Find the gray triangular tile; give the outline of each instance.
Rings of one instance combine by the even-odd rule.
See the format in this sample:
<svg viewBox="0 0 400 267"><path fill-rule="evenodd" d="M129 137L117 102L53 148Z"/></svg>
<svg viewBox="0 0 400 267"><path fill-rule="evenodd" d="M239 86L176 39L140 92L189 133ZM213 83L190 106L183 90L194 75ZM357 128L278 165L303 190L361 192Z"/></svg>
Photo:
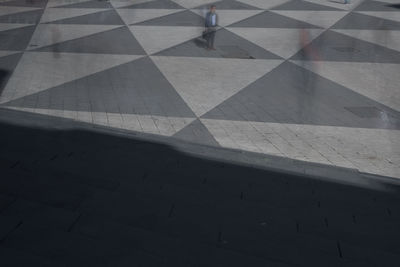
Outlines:
<svg viewBox="0 0 400 267"><path fill-rule="evenodd" d="M399 11L400 7L399 3L397 3L397 5L394 3L391 4L387 2L381 1L365 1L355 8L355 11Z"/></svg>
<svg viewBox="0 0 400 267"><path fill-rule="evenodd" d="M1 16L0 17L0 23L14 23L31 24L35 24L39 22L43 12L42 8L38 10L29 11L25 12L17 13Z"/></svg>
<svg viewBox="0 0 400 267"><path fill-rule="evenodd" d="M254 10L255 9L259 9L259 8L244 3L233 0L220 0L222 1L218 1L211 3L199 6L200 7L194 7L197 9L206 9L210 7L211 5L215 5L218 12L218 9L234 9L238 10L243 9L245 10L250 9Z"/></svg>
<svg viewBox="0 0 400 267"><path fill-rule="evenodd" d="M65 8L113 8L109 1L101 0L102 1L96 0L92 1L89 1L76 3L59 6L56 7Z"/></svg>
<svg viewBox="0 0 400 267"><path fill-rule="evenodd" d="M348 29L333 29L333 31L338 32L345 35L372 43L389 48L390 49L395 50L400 52L400 31L373 30Z"/></svg>
<svg viewBox="0 0 400 267"><path fill-rule="evenodd" d="M400 62L400 52L393 50L371 43L353 38L349 36L328 30L315 39L291 58L295 60L311 60L334 61L361 62L393 63L397 63Z"/></svg>
<svg viewBox="0 0 400 267"><path fill-rule="evenodd" d="M4 31L0 31L0 50L22 50L26 49L27 46L35 29L35 26L29 26L27 27L26 27L14 29Z"/></svg>
<svg viewBox="0 0 400 267"><path fill-rule="evenodd" d="M27 24L11 23L0 23L0 32L2 31L6 31L10 30L17 29L30 26L34 26L31 24Z"/></svg>
<svg viewBox="0 0 400 267"><path fill-rule="evenodd" d="M371 99L387 106L395 110L400 111L400 99L399 88L400 80L399 71L400 69L398 64L350 62L321 61L317 63L317 68L315 63L310 61L292 61L292 62L321 76L337 83Z"/></svg>
<svg viewBox="0 0 400 267"><path fill-rule="evenodd" d="M381 18L366 15L358 13L350 13L335 24L331 28L338 29L354 29L377 30L400 30L400 23L392 20L388 20Z"/></svg>
<svg viewBox="0 0 400 267"><path fill-rule="evenodd" d="M286 62L239 92L206 114L201 118L210 119L268 122L302 124L374 128L390 128L395 129L400 126L400 113L349 89L315 74L291 63ZM349 111L355 107L363 107L380 110L386 114L388 119L383 122L381 117L363 118Z"/></svg>
<svg viewBox="0 0 400 267"><path fill-rule="evenodd" d="M206 45L204 40L199 38L191 40L179 45L162 51L156 54L160 56L176 56L199 57L233 58L252 59L280 59L280 57L233 33L225 29L221 29L216 32L215 43L216 50L212 51L206 50Z"/></svg>
<svg viewBox="0 0 400 267"><path fill-rule="evenodd" d="M9 79L12 73L21 57L22 53L16 53L18 54L7 55L9 56L0 57L0 96Z"/></svg>
<svg viewBox="0 0 400 267"><path fill-rule="evenodd" d="M297 20L293 19L268 11L261 13L252 17L241 21L234 24L230 25L230 27L245 27L266 28L320 28L320 27L307 23Z"/></svg>
<svg viewBox="0 0 400 267"><path fill-rule="evenodd" d="M91 14L79 16L74 17L55 21L52 21L51 24L87 24L108 25L124 25L124 23L120 17L115 10L108 10L106 11L98 12Z"/></svg>
<svg viewBox="0 0 400 267"><path fill-rule="evenodd" d="M400 12L396 12L392 11L389 12L385 11L359 11L355 13L363 14L369 16L380 18L387 20L391 20L395 21L400 22Z"/></svg>
<svg viewBox="0 0 400 267"><path fill-rule="evenodd" d="M129 62L142 57L138 55L125 55L96 54L90 53L86 54L78 53L34 52L24 52L24 53L8 83L0 97L0 103L5 103L15 99L43 91L86 76Z"/></svg>
<svg viewBox="0 0 400 267"><path fill-rule="evenodd" d="M58 21L71 18L76 17L82 16L99 12L106 10L104 9L82 8L73 8L75 9L67 8L46 8L41 18L40 23L46 23L54 21Z"/></svg>
<svg viewBox="0 0 400 267"><path fill-rule="evenodd" d="M184 140L197 143L213 146L219 146L219 144L208 130L199 119L197 119L181 130L175 134L174 133L173 137Z"/></svg>
<svg viewBox="0 0 400 267"><path fill-rule="evenodd" d="M188 10L186 10L181 12L175 13L165 16L162 17L149 20L136 24L137 25L141 25L162 26L204 26L204 18Z"/></svg>
<svg viewBox="0 0 400 267"><path fill-rule="evenodd" d="M146 53L127 27L119 27L119 28L76 39L37 49L36 51L57 52L91 53L114 54L122 54L141 55L145 55Z"/></svg>
<svg viewBox="0 0 400 267"><path fill-rule="evenodd" d="M49 0L37 0L33 1L19 0L14 0L12 1L0 2L0 6L14 6L29 7L42 8L46 6L48 1Z"/></svg>
<svg viewBox="0 0 400 267"><path fill-rule="evenodd" d="M3 57L18 53L17 51L10 51L4 50L0 50L0 58Z"/></svg>
<svg viewBox="0 0 400 267"><path fill-rule="evenodd" d="M7 15L15 14L30 11L39 10L41 9L36 8L24 7L6 6L2 6L0 9L0 17Z"/></svg>
<svg viewBox="0 0 400 267"><path fill-rule="evenodd" d="M41 92L23 97L6 103L7 106L11 106L31 108L35 107L41 109L53 109L77 111L105 112L116 113L168 116L177 117L195 117L193 113L190 109L154 64L149 58L143 58L108 69L64 84Z"/></svg>
<svg viewBox="0 0 400 267"><path fill-rule="evenodd" d="M168 0L156 0L152 1L146 2L130 5L122 8L139 9L183 9L183 7L172 1Z"/></svg>
<svg viewBox="0 0 400 267"><path fill-rule="evenodd" d="M325 10L340 11L340 9L335 8L323 5L321 5L313 3L307 1L297 0L293 0L272 8L272 10L321 10L319 11Z"/></svg>

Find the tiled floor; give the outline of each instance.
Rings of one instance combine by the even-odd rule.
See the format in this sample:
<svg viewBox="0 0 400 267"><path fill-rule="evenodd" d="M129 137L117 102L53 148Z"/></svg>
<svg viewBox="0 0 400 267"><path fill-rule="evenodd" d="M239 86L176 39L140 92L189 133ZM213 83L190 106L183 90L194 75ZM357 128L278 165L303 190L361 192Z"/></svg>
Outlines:
<svg viewBox="0 0 400 267"><path fill-rule="evenodd" d="M211 145L216 145L359 169L365 172L400 177L400 11L394 0L352 0L350 4L323 0L225 0L216 2L208 0L117 0L103 1L69 0L0 0L0 74L4 80L0 82L0 107L26 111L178 138ZM216 3L220 27L216 35L216 51L206 51L201 35L206 9L211 3Z"/></svg>

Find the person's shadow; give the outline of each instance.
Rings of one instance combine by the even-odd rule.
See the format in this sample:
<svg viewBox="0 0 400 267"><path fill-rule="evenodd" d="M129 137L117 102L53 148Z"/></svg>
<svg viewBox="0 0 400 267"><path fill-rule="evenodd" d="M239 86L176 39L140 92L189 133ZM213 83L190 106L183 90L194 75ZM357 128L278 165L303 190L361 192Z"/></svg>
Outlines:
<svg viewBox="0 0 400 267"><path fill-rule="evenodd" d="M2 92L4 87L5 87L5 85L11 73L9 70L1 69L0 70L0 96Z"/></svg>
<svg viewBox="0 0 400 267"><path fill-rule="evenodd" d="M387 5L388 7L397 8L395 9L400 9L400 3L398 4L391 4Z"/></svg>
<svg viewBox="0 0 400 267"><path fill-rule="evenodd" d="M194 38L194 42L197 47L206 49L207 48L207 44L205 40L200 38L196 38L195 40Z"/></svg>

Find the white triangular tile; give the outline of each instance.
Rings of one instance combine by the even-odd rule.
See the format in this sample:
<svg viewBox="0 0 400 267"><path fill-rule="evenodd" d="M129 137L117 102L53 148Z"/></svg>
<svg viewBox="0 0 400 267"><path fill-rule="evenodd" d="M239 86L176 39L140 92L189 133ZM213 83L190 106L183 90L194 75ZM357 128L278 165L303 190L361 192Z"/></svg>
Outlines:
<svg viewBox="0 0 400 267"><path fill-rule="evenodd" d="M387 20L391 20L395 21L400 22L400 12L396 11L359 11L355 13L358 13L383 19Z"/></svg>
<svg viewBox="0 0 400 267"><path fill-rule="evenodd" d="M4 31L9 30L20 28L33 25L34 24L27 24L11 23L0 23L0 31Z"/></svg>
<svg viewBox="0 0 400 267"><path fill-rule="evenodd" d="M25 52L14 72L3 91L0 100L0 104L17 98L32 94L60 85L64 83L90 75L136 59L143 56L124 55L88 54L41 52Z"/></svg>
<svg viewBox="0 0 400 267"><path fill-rule="evenodd" d="M250 0L237 0L240 2L247 4L263 9L269 9L279 5L281 5L285 3L291 1L289 0Z"/></svg>
<svg viewBox="0 0 400 267"><path fill-rule="evenodd" d="M124 22L128 25L137 23L156 18L168 15L182 11L181 9L117 9L118 14L120 15Z"/></svg>
<svg viewBox="0 0 400 267"><path fill-rule="evenodd" d="M261 47L286 59L292 56L310 42L322 33L324 31L321 29L303 29L303 31L307 31L309 37L307 41L302 43L300 39L301 39L301 30L297 29L268 28L263 28L233 27L231 28L226 28L230 31L256 44Z"/></svg>
<svg viewBox="0 0 400 267"><path fill-rule="evenodd" d="M346 87L360 94L370 98L387 106L400 111L400 96L399 92L400 76L400 64L369 63L347 62L331 62L321 61L317 62L301 61L291 61L294 63L318 74L341 85Z"/></svg>
<svg viewBox="0 0 400 267"><path fill-rule="evenodd" d="M287 10L273 10L272 12L291 18L324 28L329 28L346 15L349 13L346 11L305 11L301 10L297 11Z"/></svg>
<svg viewBox="0 0 400 267"><path fill-rule="evenodd" d="M81 3L85 2L89 2L91 0L50 0L47 5L46 8L53 7L63 6L65 5Z"/></svg>
<svg viewBox="0 0 400 267"><path fill-rule="evenodd" d="M400 31L380 30L348 30L336 29L332 31L335 31L344 34L351 37L363 40L369 42L377 44L395 50L400 51Z"/></svg>
<svg viewBox="0 0 400 267"><path fill-rule="evenodd" d="M29 44L28 49L36 49L40 47L51 45L62 42L75 39L110 30L120 27L120 25L85 25L63 24L39 24L36 29Z"/></svg>
<svg viewBox="0 0 400 267"><path fill-rule="evenodd" d="M348 4L344 4L345 1L343 0L302 0L305 1L317 4L344 10L351 10L358 6L363 0L350 0Z"/></svg>
<svg viewBox="0 0 400 267"><path fill-rule="evenodd" d="M41 18L41 23L45 23L64 19L90 14L107 10L107 9L82 8L47 8L44 12Z"/></svg>
<svg viewBox="0 0 400 267"><path fill-rule="evenodd" d="M263 10L218 10L218 24L223 27L227 26L234 23L248 18L263 12ZM206 10L193 9L191 11L201 16L205 17L208 11Z"/></svg>
<svg viewBox="0 0 400 267"><path fill-rule="evenodd" d="M182 6L189 9L190 8L192 8L211 3L216 2L216 0L171 0Z"/></svg>
<svg viewBox="0 0 400 267"><path fill-rule="evenodd" d="M130 6L131 5L144 3L153 1L155 0L110 0L111 3L114 8L118 8Z"/></svg>
<svg viewBox="0 0 400 267"><path fill-rule="evenodd" d="M0 11L0 16L7 15L24 12L38 10L41 8L20 7L8 6L1 6Z"/></svg>
<svg viewBox="0 0 400 267"><path fill-rule="evenodd" d="M153 56L152 59L168 80L197 116L200 116L207 112L248 85L267 73L280 64L283 60L259 60L237 59L204 58L198 57L194 58L188 57L163 57Z"/></svg>
<svg viewBox="0 0 400 267"><path fill-rule="evenodd" d="M167 26L129 26L130 30L146 52L148 54L152 54L184 42L199 36L202 34L203 28L201 27L191 27L175 26L171 27Z"/></svg>

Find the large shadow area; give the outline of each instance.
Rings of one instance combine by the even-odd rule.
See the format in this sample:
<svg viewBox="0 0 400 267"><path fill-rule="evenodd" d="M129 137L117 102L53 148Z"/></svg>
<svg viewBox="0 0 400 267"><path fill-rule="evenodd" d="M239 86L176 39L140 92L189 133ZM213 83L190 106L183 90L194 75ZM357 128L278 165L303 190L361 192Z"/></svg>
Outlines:
<svg viewBox="0 0 400 267"><path fill-rule="evenodd" d="M398 187L382 178L375 186L364 187L336 182L319 177L311 177L270 170L226 160L219 161L186 153L169 146L126 135L87 130L49 130L0 122L0 266L242 266L400 266L400 201ZM346 176L363 175L352 171L343 171L339 180L346 180ZM363 179L372 179L366 175Z"/></svg>

